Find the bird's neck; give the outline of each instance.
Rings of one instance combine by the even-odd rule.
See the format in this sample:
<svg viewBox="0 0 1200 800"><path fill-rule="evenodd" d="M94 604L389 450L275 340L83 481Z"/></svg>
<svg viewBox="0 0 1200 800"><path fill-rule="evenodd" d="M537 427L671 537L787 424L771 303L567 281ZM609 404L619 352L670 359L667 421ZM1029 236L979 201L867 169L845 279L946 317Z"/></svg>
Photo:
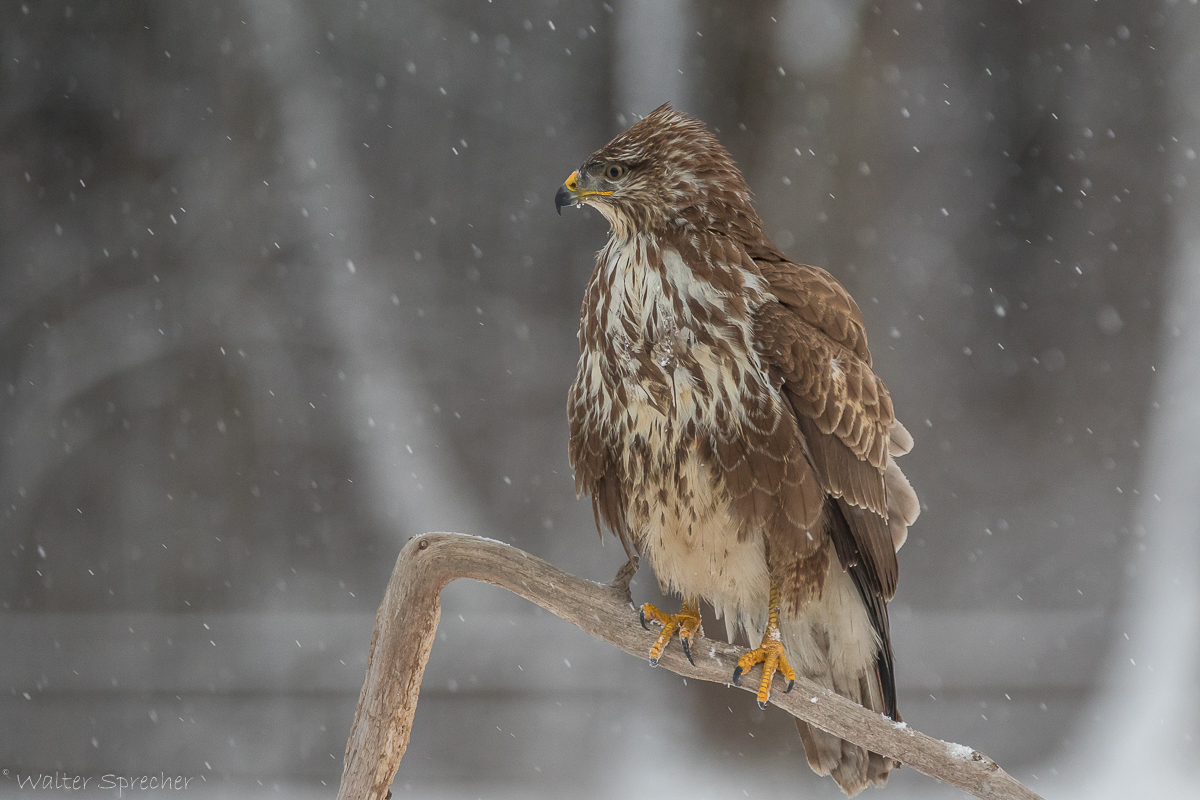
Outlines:
<svg viewBox="0 0 1200 800"><path fill-rule="evenodd" d="M686 236L640 233L627 237L613 235L600 253L584 304L594 312L590 317L593 336L625 336L635 341L654 335L654 328L680 326L689 328L708 323L738 327L747 325L754 310L767 298L768 288L742 249L709 231ZM581 335L588 339L588 331L581 329Z"/></svg>

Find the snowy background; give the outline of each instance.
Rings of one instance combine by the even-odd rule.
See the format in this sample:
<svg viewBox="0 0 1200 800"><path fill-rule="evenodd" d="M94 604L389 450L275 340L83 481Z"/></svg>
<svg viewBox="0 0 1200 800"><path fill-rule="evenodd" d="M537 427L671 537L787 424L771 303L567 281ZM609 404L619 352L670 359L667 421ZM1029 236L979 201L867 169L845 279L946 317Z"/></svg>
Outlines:
<svg viewBox="0 0 1200 800"><path fill-rule="evenodd" d="M877 367L917 445L903 464L925 507L900 556L901 584L891 608L902 713L916 729L978 748L1046 797L1196 796L1185 776L1200 760L1200 544L1200 198L1192 187L1200 141L1200 11L1194 1L1050 3L654 0L603 3L542 0L148 2L8 2L0 4L0 757L0 796L19 796L17 774L184 774L205 797L334 796L375 612L401 543L424 530L460 530L506 540L587 577L607 581L623 560L613 540L601 547L566 461L565 393L575 368L578 303L606 226L593 211L553 213L554 190L589 153L664 100L707 121L746 171L771 237L794 258L831 269L862 305ZM686 685L489 586L450 586L408 753L394 787L397 797L841 796L809 771L789 718L716 685ZM894 775L887 797L958 796L908 768ZM649 572L634 581L635 600L657 597Z"/></svg>

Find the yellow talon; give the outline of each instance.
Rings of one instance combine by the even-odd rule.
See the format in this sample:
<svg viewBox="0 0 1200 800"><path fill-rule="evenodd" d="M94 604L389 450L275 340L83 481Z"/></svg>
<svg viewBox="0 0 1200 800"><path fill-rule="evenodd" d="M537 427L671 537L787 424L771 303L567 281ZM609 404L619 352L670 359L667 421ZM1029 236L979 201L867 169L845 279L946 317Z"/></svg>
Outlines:
<svg viewBox="0 0 1200 800"><path fill-rule="evenodd" d="M678 614L669 614L648 603L642 606L639 613L639 618L643 628L649 629L646 624L647 619L661 624L663 628L650 651L649 660L651 666L657 666L662 653L674 634L678 632L686 657L694 665L691 653L691 639L702 634L701 620L697 601L685 601Z"/></svg>
<svg viewBox="0 0 1200 800"><path fill-rule="evenodd" d="M738 685L741 676L758 664L763 664L757 699L760 709L765 709L768 701L771 683L776 672L780 672L788 682L784 693L790 692L794 685L796 674L788 662L783 648L778 624L779 604L778 589L772 585L770 592L769 615L768 623L761 643L759 647L744 654L739 660L733 676L733 684Z"/></svg>
<svg viewBox="0 0 1200 800"><path fill-rule="evenodd" d="M740 658L733 677L733 683L737 685L742 675L760 663L764 665L757 695L758 707L765 709L768 701L771 683L776 672L780 672L788 682L785 692L790 692L795 680L795 673L786 658L777 628L767 630L761 645L754 650L748 652Z"/></svg>

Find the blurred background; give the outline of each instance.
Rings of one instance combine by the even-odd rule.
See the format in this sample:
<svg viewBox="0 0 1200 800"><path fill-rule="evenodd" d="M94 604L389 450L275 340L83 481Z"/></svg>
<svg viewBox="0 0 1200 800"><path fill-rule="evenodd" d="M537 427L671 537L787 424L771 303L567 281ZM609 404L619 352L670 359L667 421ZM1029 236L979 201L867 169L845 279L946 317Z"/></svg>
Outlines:
<svg viewBox="0 0 1200 800"><path fill-rule="evenodd" d="M1195 796L1183 773L1198 761L1200 348L1200 206L1192 188L1200 139L1200 12L1195 1L977 4L938 0L646 0L604 3L545 0L104 2L12 1L0 5L0 768L0 796L18 796L17 774L180 774L207 797L334 796L376 609L401 544L424 530L459 530L505 540L590 579L609 580L624 559L614 539L601 546L566 459L565 395L576 366L579 301L606 227L594 211L553 212L554 190L597 147L665 100L707 121L746 172L770 236L795 259L830 269L860 301L879 372L917 445L903 463L924 508L900 555L901 581L891 611L902 714L914 728L980 749L1045 797ZM717 685L687 685L490 586L449 586L408 752L393 787L397 797L840 797L834 783L811 774L788 716ZM903 768L886 791L889 797L962 796ZM659 596L647 570L632 587L638 602Z"/></svg>

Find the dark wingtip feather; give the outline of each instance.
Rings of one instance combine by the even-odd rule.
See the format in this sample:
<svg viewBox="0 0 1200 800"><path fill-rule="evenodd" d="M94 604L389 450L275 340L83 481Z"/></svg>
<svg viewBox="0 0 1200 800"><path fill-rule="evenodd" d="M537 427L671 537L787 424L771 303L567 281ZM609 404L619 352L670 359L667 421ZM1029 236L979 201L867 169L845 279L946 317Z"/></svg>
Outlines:
<svg viewBox="0 0 1200 800"><path fill-rule="evenodd" d="M831 537L835 544L840 561L854 583L865 606L873 628L879 637L881 645L875 661L884 705L883 713L891 719L898 721L895 679L894 656L890 640L890 626L884 594L874 570L864 564L855 543L841 503L832 501L827 504L831 528Z"/></svg>

